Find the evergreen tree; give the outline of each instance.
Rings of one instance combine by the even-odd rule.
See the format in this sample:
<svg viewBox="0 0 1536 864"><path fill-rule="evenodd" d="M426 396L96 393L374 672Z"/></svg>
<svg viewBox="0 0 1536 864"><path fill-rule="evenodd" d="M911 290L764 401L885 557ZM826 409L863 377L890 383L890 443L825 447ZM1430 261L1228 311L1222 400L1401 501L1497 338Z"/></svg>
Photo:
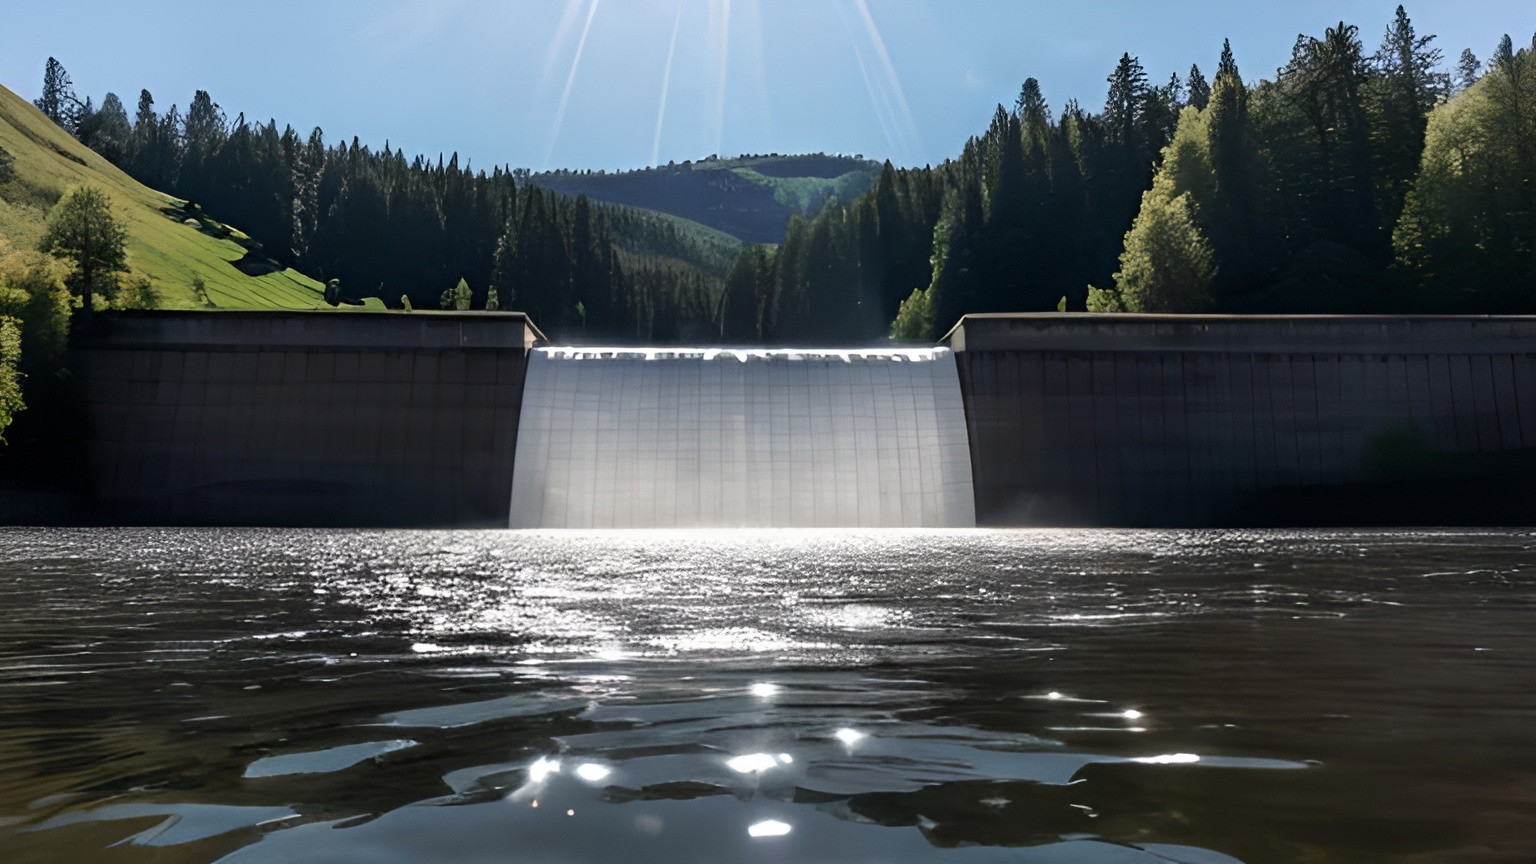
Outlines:
<svg viewBox="0 0 1536 864"><path fill-rule="evenodd" d="M131 144L132 132L124 107L116 94L108 92L104 98L99 110L83 111L76 135L80 141L116 165L123 166L126 162Z"/></svg>
<svg viewBox="0 0 1536 864"><path fill-rule="evenodd" d="M1211 89L1207 80L1197 65L1192 64L1185 85L1189 105L1201 110L1205 110L1210 98Z"/></svg>
<svg viewBox="0 0 1536 864"><path fill-rule="evenodd" d="M740 255L727 278L721 300L719 339L728 344L751 344L761 340L758 312L762 298L773 278L772 251L764 247L754 245Z"/></svg>
<svg viewBox="0 0 1536 864"><path fill-rule="evenodd" d="M1021 92L1015 104L1015 114L1021 118L1028 118L1031 123L1042 122L1049 126L1049 108L1045 100L1039 83L1036 78L1030 77L1025 80L1021 88Z"/></svg>
<svg viewBox="0 0 1536 864"><path fill-rule="evenodd" d="M1219 59L1217 73L1218 78L1225 74L1241 78L1229 40L1224 38L1222 50Z"/></svg>
<svg viewBox="0 0 1536 864"><path fill-rule="evenodd" d="M1378 207L1384 231L1389 232L1397 220L1404 196L1416 172L1423 148L1425 127L1430 110L1446 97L1450 87L1449 76L1438 71L1443 53L1430 46L1434 36L1418 36L1403 7L1399 4L1393 24L1388 27L1381 46L1373 61L1377 73L1370 81L1371 138L1373 146Z"/></svg>
<svg viewBox="0 0 1536 864"><path fill-rule="evenodd" d="M1110 86L1103 114L1104 123L1109 133L1110 141L1132 151L1139 151L1143 144L1141 134L1143 117L1149 90L1147 76L1138 59L1124 53L1115 70L1107 79Z"/></svg>
<svg viewBox="0 0 1536 864"><path fill-rule="evenodd" d="M50 56L46 62L42 93L34 104L43 114L72 134L76 131L82 105L74 91L70 76L58 60Z"/></svg>
<svg viewBox="0 0 1536 864"><path fill-rule="evenodd" d="M1386 244L1377 217L1370 134L1363 92L1370 71L1355 27L1342 23L1326 31L1323 39L1301 36L1266 101L1263 137L1272 156L1286 232L1296 249L1317 241L1341 243L1371 257L1380 253Z"/></svg>
<svg viewBox="0 0 1536 864"><path fill-rule="evenodd" d="M1207 111L1208 151L1215 193L1209 200L1194 189L1219 263L1215 288L1216 300L1223 306L1229 305L1234 298L1258 290L1261 276L1268 268L1264 251L1270 231L1264 224L1264 208L1261 196L1263 167L1254 143L1247 88L1230 57L1226 60L1227 70L1218 74Z"/></svg>
<svg viewBox="0 0 1536 864"><path fill-rule="evenodd" d="M154 100L149 90L143 89L139 96L130 140L129 151L125 169L138 180L156 189L165 189L167 185L158 172L163 161L161 155L160 120L154 108Z"/></svg>
<svg viewBox="0 0 1536 864"><path fill-rule="evenodd" d="M1482 70L1482 64L1471 49L1463 49L1458 62L1453 83L1454 92L1459 93L1471 87L1478 79Z"/></svg>

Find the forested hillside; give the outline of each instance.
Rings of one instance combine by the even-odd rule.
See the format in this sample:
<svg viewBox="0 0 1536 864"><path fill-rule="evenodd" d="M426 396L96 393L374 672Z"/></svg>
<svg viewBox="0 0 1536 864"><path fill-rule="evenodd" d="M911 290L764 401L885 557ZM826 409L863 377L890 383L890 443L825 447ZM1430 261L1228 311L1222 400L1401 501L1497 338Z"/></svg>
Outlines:
<svg viewBox="0 0 1536 864"><path fill-rule="evenodd" d="M454 156L432 160L385 146L376 152L355 139L329 145L318 127L305 136L272 120L255 123L238 114L232 121L206 91L197 90L184 115L176 104L160 112L151 93L141 90L131 120L118 96L108 93L99 106L77 97L61 64L51 60L38 108L85 144L148 186L168 191L223 222L239 226L275 261L337 284L339 298L380 297L387 305L437 308L441 302L469 308L515 308L529 313L549 332L575 339L663 340L712 338L721 282L742 245L733 237L675 217L559 195L520 181L509 169L475 170ZM461 279L469 289L467 298L452 291Z"/></svg>
<svg viewBox="0 0 1536 864"><path fill-rule="evenodd" d="M1517 50L1507 36L1485 66L1468 50L1449 71L1431 36L1419 35L1401 6L1374 53L1366 48L1358 28L1343 22L1295 42L1290 62L1269 79L1248 83L1226 47L1210 79L1197 65L1155 84L1135 57L1123 55L1110 73L1104 109L1093 113L1072 100L1054 111L1034 78L955 159L930 170L885 167L870 194L806 220L792 220L781 246L747 250L729 278L721 320L726 341L849 341L879 338L890 323L901 338L930 339L968 312L1075 310L1270 312L1536 312L1536 46Z"/></svg>
<svg viewBox="0 0 1536 864"><path fill-rule="evenodd" d="M596 199L672 214L719 230L750 244L778 243L791 215L814 216L830 201L851 201L870 189L881 165L864 159L819 154L792 156L772 154L724 159L715 157L626 172L559 171L531 175L532 184L573 196L584 194Z"/></svg>

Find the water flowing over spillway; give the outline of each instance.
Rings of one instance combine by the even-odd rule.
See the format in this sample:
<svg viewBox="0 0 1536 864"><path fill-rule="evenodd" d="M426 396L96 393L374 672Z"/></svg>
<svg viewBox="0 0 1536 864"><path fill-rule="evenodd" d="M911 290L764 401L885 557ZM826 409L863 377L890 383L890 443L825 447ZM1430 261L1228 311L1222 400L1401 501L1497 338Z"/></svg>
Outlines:
<svg viewBox="0 0 1536 864"><path fill-rule="evenodd" d="M806 350L543 348L530 353L513 476L509 525L514 528L832 527L970 527L975 521L969 445L954 355L947 349L821 351Z"/></svg>

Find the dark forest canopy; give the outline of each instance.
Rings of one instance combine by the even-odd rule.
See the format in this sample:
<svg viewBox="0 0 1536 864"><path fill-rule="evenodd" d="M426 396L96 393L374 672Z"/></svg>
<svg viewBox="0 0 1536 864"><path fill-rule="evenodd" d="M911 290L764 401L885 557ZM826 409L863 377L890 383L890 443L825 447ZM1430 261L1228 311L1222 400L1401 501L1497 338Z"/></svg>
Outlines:
<svg viewBox="0 0 1536 864"><path fill-rule="evenodd" d="M868 192L791 219L780 243L746 248L685 220L553 194L512 170L473 171L455 158L430 160L352 142L327 144L322 134L228 119L205 91L198 91L184 115L141 92L133 119L111 93L96 107L76 100L63 67L50 60L40 109L142 182L188 199L251 234L278 262L342 284L344 295L398 297L429 307L464 278L474 308L522 308L559 339L754 342L865 342L888 335L927 340L966 312L1076 310L1271 312L1536 312L1536 43L1522 48L1506 37L1485 64L1464 50L1452 71L1432 36L1418 34L1401 6L1373 48L1359 28L1342 21L1296 38L1290 61L1269 79L1246 79L1227 45L1208 74L1199 63L1164 79L1151 76L1129 53L1107 65L1107 97L1097 112L1072 101L1053 109L1034 77L954 159L930 168L883 167Z"/></svg>

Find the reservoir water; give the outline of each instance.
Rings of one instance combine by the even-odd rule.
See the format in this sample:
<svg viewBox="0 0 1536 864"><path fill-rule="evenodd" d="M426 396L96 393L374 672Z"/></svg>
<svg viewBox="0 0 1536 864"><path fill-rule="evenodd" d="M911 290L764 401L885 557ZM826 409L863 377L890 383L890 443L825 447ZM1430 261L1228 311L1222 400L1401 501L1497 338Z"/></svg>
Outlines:
<svg viewBox="0 0 1536 864"><path fill-rule="evenodd" d="M0 530L0 862L854 861L1202 864L1241 862L1510 862L1536 860L1536 540L1530 531L1295 532L1115 531L410 532L136 529Z"/></svg>

